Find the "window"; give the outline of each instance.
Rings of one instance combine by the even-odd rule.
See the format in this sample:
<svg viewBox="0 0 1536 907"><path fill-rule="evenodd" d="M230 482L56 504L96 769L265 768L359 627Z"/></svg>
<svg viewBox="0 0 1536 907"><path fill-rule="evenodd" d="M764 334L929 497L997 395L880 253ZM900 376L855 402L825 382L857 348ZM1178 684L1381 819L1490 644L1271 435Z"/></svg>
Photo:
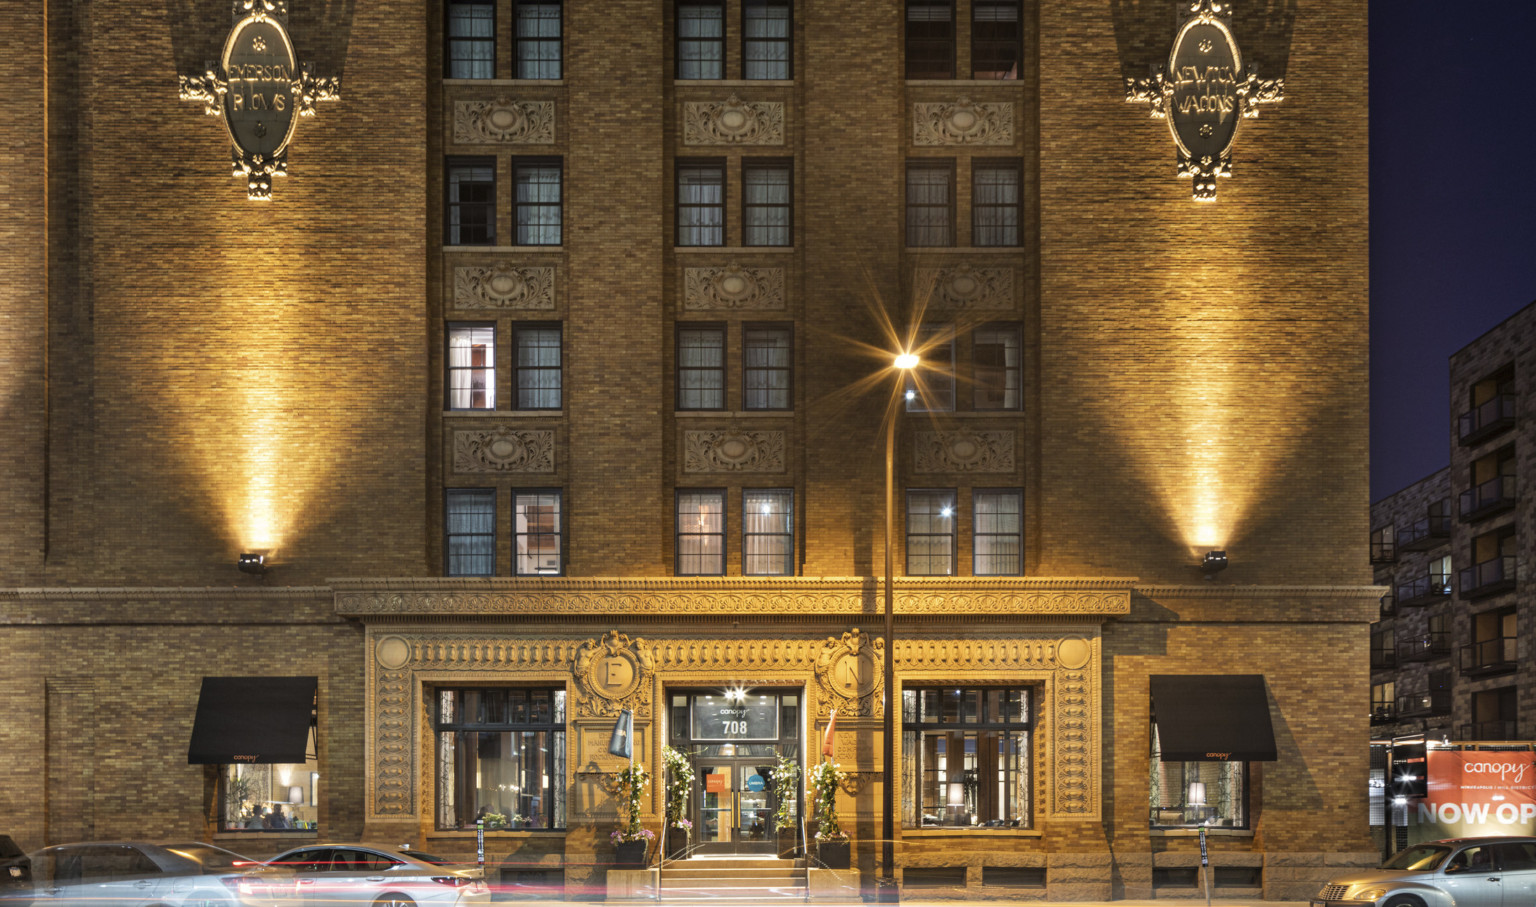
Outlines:
<svg viewBox="0 0 1536 907"><path fill-rule="evenodd" d="M678 410L716 410L725 408L725 328L721 325L680 325L677 329L677 367L678 373L677 406Z"/></svg>
<svg viewBox="0 0 1536 907"><path fill-rule="evenodd" d="M303 764L229 764L221 767L221 831L248 831L316 828L319 767L314 758Z"/></svg>
<svg viewBox="0 0 1536 907"><path fill-rule="evenodd" d="M514 158L512 162L515 190L513 205L513 216L517 245L561 245L562 213L561 193L562 173L561 162L557 159L539 158Z"/></svg>
<svg viewBox="0 0 1536 907"><path fill-rule="evenodd" d="M956 493L953 489L908 490L907 503L906 539L907 545L906 574L910 576L931 575L953 575L956 543L955 517Z"/></svg>
<svg viewBox="0 0 1536 907"><path fill-rule="evenodd" d="M456 157L447 159L446 224L445 242L449 245L493 245L495 241L495 159L491 157Z"/></svg>
<svg viewBox="0 0 1536 907"><path fill-rule="evenodd" d="M1511 686L1490 690L1474 692L1471 697L1472 724L1457 736L1469 740L1513 740L1517 738L1519 713L1517 687Z"/></svg>
<svg viewBox="0 0 1536 907"><path fill-rule="evenodd" d="M1029 688L909 688L902 691L904 827L1032 828L1031 788L1032 784L1032 694Z"/></svg>
<svg viewBox="0 0 1536 907"><path fill-rule="evenodd" d="M792 169L789 161L776 161L748 160L743 163L742 241L745 246L792 246Z"/></svg>
<svg viewBox="0 0 1536 907"><path fill-rule="evenodd" d="M1018 410L1022 408L1022 365L1021 361L1022 331L1018 324L990 324L977 329L972 336L973 404L974 410Z"/></svg>
<svg viewBox="0 0 1536 907"><path fill-rule="evenodd" d="M705 0L679 0L676 17L677 38L676 69L678 79L724 79L724 3Z"/></svg>
<svg viewBox="0 0 1536 907"><path fill-rule="evenodd" d="M447 329L448 341L447 366L448 410L478 410L495 408L495 329L493 325L480 323L449 323Z"/></svg>
<svg viewBox="0 0 1536 907"><path fill-rule="evenodd" d="M953 159L921 159L908 161L906 176L906 244L910 247L946 247L955 245L954 226L954 192L955 172Z"/></svg>
<svg viewBox="0 0 1536 907"><path fill-rule="evenodd" d="M1428 564L1428 573L1431 585L1438 594L1449 594L1452 574L1452 559L1450 555L1445 555L1440 557L1431 559Z"/></svg>
<svg viewBox="0 0 1536 907"><path fill-rule="evenodd" d="M743 36L743 79L786 80L792 78L792 10L790 0L743 0L742 12Z"/></svg>
<svg viewBox="0 0 1536 907"><path fill-rule="evenodd" d="M1209 825L1240 828L1247 828L1247 763L1242 761L1220 761L1162 762L1157 725L1154 720L1151 735L1152 744L1150 790L1151 824L1155 827L1169 827Z"/></svg>
<svg viewBox="0 0 1536 907"><path fill-rule="evenodd" d="M972 245L981 247L1016 246L1020 245L1020 201L1021 165L1018 160L975 159L972 164L973 198L973 230Z"/></svg>
<svg viewBox="0 0 1536 907"><path fill-rule="evenodd" d="M676 497L676 576L723 575L725 571L725 493L721 490L680 490Z"/></svg>
<svg viewBox="0 0 1536 907"><path fill-rule="evenodd" d="M978 490L973 493L973 575L1022 575L1022 492L1018 490Z"/></svg>
<svg viewBox="0 0 1536 907"><path fill-rule="evenodd" d="M724 244L724 163L716 161L679 161L677 165L677 246L720 246Z"/></svg>
<svg viewBox="0 0 1536 907"><path fill-rule="evenodd" d="M458 0L449 0L447 6L445 76L452 79L491 79L495 77L495 23L494 4L483 2L462 2Z"/></svg>
<svg viewBox="0 0 1536 907"><path fill-rule="evenodd" d="M1389 722L1395 719L1395 682L1391 681L1382 682L1371 686L1371 722L1376 723Z"/></svg>
<svg viewBox="0 0 1536 907"><path fill-rule="evenodd" d="M1022 56L1022 32L1019 0L972 0L972 78L979 80L1009 80L1018 78Z"/></svg>
<svg viewBox="0 0 1536 907"><path fill-rule="evenodd" d="M562 493L558 490L540 489L536 490L517 490L513 491L515 556L514 567L516 575L561 575L563 571L562 548Z"/></svg>
<svg viewBox="0 0 1536 907"><path fill-rule="evenodd" d="M437 737L437 826L441 829L475 829L477 817L486 818L490 829L563 829L566 824L566 736L566 693L560 689L519 689L515 688L441 689L435 690L435 729Z"/></svg>
<svg viewBox="0 0 1536 907"><path fill-rule="evenodd" d="M921 364L918 369L908 371L906 377L906 411L911 412L947 412L955 410L955 362L952 329L947 326L925 326L920 329L917 348L920 352Z"/></svg>
<svg viewBox="0 0 1536 907"><path fill-rule="evenodd" d="M1383 627L1379 624L1373 624L1371 635L1371 666L1372 670L1393 668L1396 663L1396 651L1395 632L1392 627Z"/></svg>
<svg viewBox="0 0 1536 907"><path fill-rule="evenodd" d="M1463 596L1482 596L1512 589L1516 579L1517 544L1514 526L1506 526L1473 538L1471 549L1473 566L1463 569L1460 576L1460 591ZM1445 561L1449 570L1449 556Z"/></svg>
<svg viewBox="0 0 1536 907"><path fill-rule="evenodd" d="M562 10L560 0L514 0L516 38L515 47L515 77L519 79L542 80L557 80L562 78Z"/></svg>
<svg viewBox="0 0 1536 907"><path fill-rule="evenodd" d="M1394 526L1390 524L1372 531L1370 538L1370 558L1373 563L1387 563L1395 560L1395 549Z"/></svg>
<svg viewBox="0 0 1536 907"><path fill-rule="evenodd" d="M748 324L743 326L742 340L743 352L743 408L747 410L787 410L792 408L791 396L792 372L792 328L788 325L758 325Z"/></svg>
<svg viewBox="0 0 1536 907"><path fill-rule="evenodd" d="M955 70L954 0L906 0L905 77L909 79L953 79Z"/></svg>
<svg viewBox="0 0 1536 907"><path fill-rule="evenodd" d="M521 410L560 409L562 405L562 356L561 327L557 325L513 324L514 367L515 408Z"/></svg>
<svg viewBox="0 0 1536 907"><path fill-rule="evenodd" d="M744 575L794 575L793 491L789 489L747 489L743 491L742 510L742 571Z"/></svg>
<svg viewBox="0 0 1536 907"><path fill-rule="evenodd" d="M491 576L495 574L495 531L496 489L477 489L447 489L445 493L445 576Z"/></svg>

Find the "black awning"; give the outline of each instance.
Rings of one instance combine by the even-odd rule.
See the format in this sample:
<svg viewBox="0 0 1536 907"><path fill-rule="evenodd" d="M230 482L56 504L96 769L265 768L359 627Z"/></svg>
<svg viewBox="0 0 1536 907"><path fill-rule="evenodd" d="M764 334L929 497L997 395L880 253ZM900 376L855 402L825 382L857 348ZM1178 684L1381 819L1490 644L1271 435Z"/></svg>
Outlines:
<svg viewBox="0 0 1536 907"><path fill-rule="evenodd" d="M1152 675L1150 679L1153 715L1156 722L1162 762L1235 760L1240 761L1275 761L1277 756L1264 675Z"/></svg>
<svg viewBox="0 0 1536 907"><path fill-rule="evenodd" d="M318 682L317 677L204 677L188 754L188 764L263 763L306 763Z"/></svg>

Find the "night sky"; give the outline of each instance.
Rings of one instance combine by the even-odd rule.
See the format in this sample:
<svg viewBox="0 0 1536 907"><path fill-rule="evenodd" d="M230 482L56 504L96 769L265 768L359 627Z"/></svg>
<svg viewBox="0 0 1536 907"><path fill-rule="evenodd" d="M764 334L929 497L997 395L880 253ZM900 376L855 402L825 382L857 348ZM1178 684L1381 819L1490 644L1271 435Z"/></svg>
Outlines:
<svg viewBox="0 0 1536 907"><path fill-rule="evenodd" d="M1450 414L1448 356L1536 299L1536 53L1536 4L1527 0L1493 0L1483 3L1435 0L1370 0L1371 408L1371 498L1375 501L1449 464ZM1305 89L1288 83L1287 93Z"/></svg>

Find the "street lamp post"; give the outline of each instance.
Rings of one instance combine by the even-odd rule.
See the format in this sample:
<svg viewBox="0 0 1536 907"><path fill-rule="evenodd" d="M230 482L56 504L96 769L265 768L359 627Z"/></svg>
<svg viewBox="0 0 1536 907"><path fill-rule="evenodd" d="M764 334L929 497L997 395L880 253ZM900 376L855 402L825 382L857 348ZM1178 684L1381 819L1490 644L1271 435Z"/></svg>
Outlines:
<svg viewBox="0 0 1536 907"><path fill-rule="evenodd" d="M899 895L894 874L894 816L896 803L893 765L896 703L894 697L894 609L893 602L894 492L894 455L897 420L900 412L904 380L907 373L918 365L920 359L908 351L897 356L894 361L897 379L892 395L887 426L885 461L884 605L883 610L884 652L883 670L884 686L883 755L882 778L883 796L882 819L882 855L881 874L877 884L877 895L881 901L898 901Z"/></svg>

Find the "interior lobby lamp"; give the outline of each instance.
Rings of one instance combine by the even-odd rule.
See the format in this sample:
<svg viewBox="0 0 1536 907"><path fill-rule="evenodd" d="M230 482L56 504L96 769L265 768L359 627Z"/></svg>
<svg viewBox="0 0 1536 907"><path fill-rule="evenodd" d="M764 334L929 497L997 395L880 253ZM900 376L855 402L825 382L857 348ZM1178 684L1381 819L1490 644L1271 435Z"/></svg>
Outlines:
<svg viewBox="0 0 1536 907"><path fill-rule="evenodd" d="M241 553L238 558L237 567L240 572L259 576L264 574L265 566L265 559L263 554L255 553Z"/></svg>
<svg viewBox="0 0 1536 907"><path fill-rule="evenodd" d="M884 643L884 699L882 787L882 852L881 873L877 883L877 896L882 901L897 901L898 893L894 872L894 814L896 803L893 778L894 744L896 706L893 695L894 659L893 560L894 512L894 454L897 421L901 410L900 400L913 398L913 391L902 393L907 377L919 364L919 357L907 350L894 357L895 379L887 427L885 458L885 528L884 547L885 563L883 615Z"/></svg>

